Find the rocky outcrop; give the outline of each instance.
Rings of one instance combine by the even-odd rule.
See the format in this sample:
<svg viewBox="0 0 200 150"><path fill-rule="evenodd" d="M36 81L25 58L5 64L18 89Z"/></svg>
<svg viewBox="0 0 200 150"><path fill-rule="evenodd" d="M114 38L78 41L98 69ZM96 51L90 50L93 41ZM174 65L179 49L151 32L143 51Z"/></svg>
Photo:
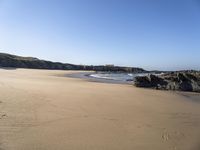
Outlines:
<svg viewBox="0 0 200 150"><path fill-rule="evenodd" d="M138 87L142 87L158 89L168 90L172 90L187 91L200 92L200 72L195 71L189 72L190 71L186 71L182 72L174 72L168 73L161 75L157 76L155 75L151 75L140 77L136 77L135 80L135 86Z"/></svg>
<svg viewBox="0 0 200 150"><path fill-rule="evenodd" d="M138 87L151 87L158 88L165 87L168 83L168 82L164 80L164 79L157 76L150 74L152 75L146 76L140 76L136 77L135 81L135 85Z"/></svg>

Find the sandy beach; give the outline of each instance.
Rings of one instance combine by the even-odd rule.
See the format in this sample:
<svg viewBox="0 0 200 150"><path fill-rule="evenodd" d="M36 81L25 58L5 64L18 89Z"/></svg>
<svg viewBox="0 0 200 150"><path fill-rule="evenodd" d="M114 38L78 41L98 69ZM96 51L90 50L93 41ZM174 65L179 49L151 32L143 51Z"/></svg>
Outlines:
<svg viewBox="0 0 200 150"><path fill-rule="evenodd" d="M200 94L194 93L190 93L161 91L138 88L131 85L121 84L113 84L93 82L89 82L83 79L63 77L66 74L72 73L75 71L58 71L22 69L0 69L0 150L200 150Z"/></svg>

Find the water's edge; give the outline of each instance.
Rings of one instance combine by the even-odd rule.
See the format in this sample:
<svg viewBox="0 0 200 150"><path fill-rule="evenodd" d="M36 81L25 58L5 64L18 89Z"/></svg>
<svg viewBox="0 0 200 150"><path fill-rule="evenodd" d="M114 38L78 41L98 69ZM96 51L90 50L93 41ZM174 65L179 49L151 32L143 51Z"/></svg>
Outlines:
<svg viewBox="0 0 200 150"><path fill-rule="evenodd" d="M73 78L78 78L87 80L91 82L98 82L103 83L118 84L132 84L135 82L131 81L123 81L111 79L102 78L98 78L90 75L96 74L97 73L87 72L79 72L77 73L66 74L63 76Z"/></svg>

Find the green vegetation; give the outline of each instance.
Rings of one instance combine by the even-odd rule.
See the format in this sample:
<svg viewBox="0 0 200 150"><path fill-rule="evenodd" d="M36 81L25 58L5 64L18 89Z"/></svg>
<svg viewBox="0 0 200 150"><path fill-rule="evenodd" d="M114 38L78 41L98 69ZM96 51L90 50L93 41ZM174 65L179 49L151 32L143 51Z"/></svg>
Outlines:
<svg viewBox="0 0 200 150"><path fill-rule="evenodd" d="M137 72L137 73L141 72L145 72L145 70L141 68L128 67L110 66L112 65L102 66L94 66L78 65L70 64L66 63L54 62L43 60L37 59L39 58L29 57L24 57L8 54L4 53L0 53L0 67L7 67L18 68L22 68L41 69L46 69L65 70L85 70L102 71L121 72Z"/></svg>

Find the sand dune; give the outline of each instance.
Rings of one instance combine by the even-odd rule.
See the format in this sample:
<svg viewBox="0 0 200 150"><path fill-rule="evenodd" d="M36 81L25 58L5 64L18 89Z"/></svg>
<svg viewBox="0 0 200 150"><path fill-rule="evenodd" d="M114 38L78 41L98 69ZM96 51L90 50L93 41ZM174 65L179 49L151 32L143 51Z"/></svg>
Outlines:
<svg viewBox="0 0 200 150"><path fill-rule="evenodd" d="M10 70L0 69L0 149L5 150L200 150L200 94L150 90L144 89L136 88L131 85L109 84L103 83L89 82L82 79L75 79L60 76L67 73L71 73L74 71L62 71L32 70L24 69Z"/></svg>

